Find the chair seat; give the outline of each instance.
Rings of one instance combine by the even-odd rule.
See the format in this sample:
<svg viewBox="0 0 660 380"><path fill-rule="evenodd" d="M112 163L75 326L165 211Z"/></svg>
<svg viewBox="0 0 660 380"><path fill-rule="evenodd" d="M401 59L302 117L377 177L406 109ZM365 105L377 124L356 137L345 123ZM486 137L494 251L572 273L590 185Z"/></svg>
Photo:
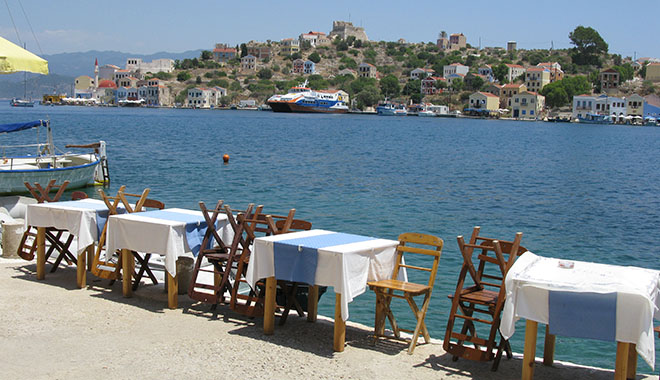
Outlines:
<svg viewBox="0 0 660 380"><path fill-rule="evenodd" d="M427 285L401 281L392 279L388 279L386 280L368 282L368 285L372 288L377 288L390 289L400 291L414 295L418 295L423 294L429 291L430 287Z"/></svg>
<svg viewBox="0 0 660 380"><path fill-rule="evenodd" d="M464 302L476 303L477 304L489 306L494 306L496 305L499 294L498 292L493 291L485 289L481 290L477 290L471 291L467 289L464 289L464 292L461 296L460 300ZM451 293L448 297L452 300L455 296Z"/></svg>

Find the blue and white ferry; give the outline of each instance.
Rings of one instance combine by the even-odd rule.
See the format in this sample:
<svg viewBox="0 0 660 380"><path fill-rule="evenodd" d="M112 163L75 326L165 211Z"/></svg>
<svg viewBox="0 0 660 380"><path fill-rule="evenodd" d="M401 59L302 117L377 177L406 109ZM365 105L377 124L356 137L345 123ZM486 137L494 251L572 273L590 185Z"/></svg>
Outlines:
<svg viewBox="0 0 660 380"><path fill-rule="evenodd" d="M267 100L267 104L271 107L274 112L294 112L317 113L344 113L348 112L348 95L344 92L340 90L313 90L307 86L307 79L302 85L291 88L287 94L278 95L274 95Z"/></svg>

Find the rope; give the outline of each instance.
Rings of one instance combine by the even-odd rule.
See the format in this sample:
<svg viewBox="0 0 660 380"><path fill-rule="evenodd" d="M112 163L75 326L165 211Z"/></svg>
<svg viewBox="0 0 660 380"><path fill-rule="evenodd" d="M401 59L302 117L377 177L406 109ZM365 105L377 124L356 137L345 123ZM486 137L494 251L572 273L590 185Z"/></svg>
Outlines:
<svg viewBox="0 0 660 380"><path fill-rule="evenodd" d="M38 40L34 32L30 22L20 0L18 0L18 2L20 6L26 20L30 28L30 30L37 45L39 49L41 55L43 55L43 52L40 45Z"/></svg>
<svg viewBox="0 0 660 380"><path fill-rule="evenodd" d="M7 8L8 12L9 15L15 31L17 36L18 41L20 45L23 45L23 42L21 41L19 33L15 23L11 12L9 6L7 2L7 0L5 0L5 4Z"/></svg>

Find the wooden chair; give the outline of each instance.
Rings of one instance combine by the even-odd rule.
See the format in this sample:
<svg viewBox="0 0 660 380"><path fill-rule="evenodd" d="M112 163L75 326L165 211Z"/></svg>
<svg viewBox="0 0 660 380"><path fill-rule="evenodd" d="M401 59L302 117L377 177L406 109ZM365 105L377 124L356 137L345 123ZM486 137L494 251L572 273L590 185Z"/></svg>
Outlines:
<svg viewBox="0 0 660 380"><path fill-rule="evenodd" d="M98 191L109 210L109 214L100 236L92 266L92 273L98 277L113 280L118 280L121 268L121 261L114 260L115 252L105 252L105 259L101 262L101 255L104 250L108 225L111 215L117 215L119 206L122 205L128 213L137 212L141 211L149 193L150 189L146 188L141 194L135 194L125 193L125 186L121 186L117 193L117 195L113 197L106 195L104 191L100 188ZM131 197L138 198L134 205L129 202L127 197ZM118 252L117 257L120 257Z"/></svg>
<svg viewBox="0 0 660 380"><path fill-rule="evenodd" d="M134 280L132 290L136 291L140 284L142 277L146 274L150 279L154 285L158 284L157 279L149 266L149 261L152 255L151 253L144 253L133 251L133 256L138 265L139 269L134 274L133 278ZM154 199L146 198L140 211L145 211L151 209L158 210L162 210L166 207L163 202Z"/></svg>
<svg viewBox="0 0 660 380"><path fill-rule="evenodd" d="M231 294L230 307L235 311L252 317L263 315L264 297L263 283L258 282L255 289L250 288L247 295L240 291L241 284L248 285L245 276L249 262L253 241L258 236L266 236L287 233L292 225L295 209L291 209L287 216L282 216L262 213L263 206L259 205L252 214L238 214L235 222L230 221L234 230L234 237L231 249L233 258L236 262L236 272ZM284 220L281 229L276 226L277 220Z"/></svg>
<svg viewBox="0 0 660 380"><path fill-rule="evenodd" d="M480 227L476 226L468 243L465 243L463 236L458 236L458 245L464 261L459 275L455 293L449 296L452 301L443 347L445 351L453 355L453 361L460 357L478 361L487 361L494 360L491 370L496 372L503 350L511 359L511 349L507 340L500 338L500 342L496 347L496 342L500 321L500 316L505 300L504 278L518 256L527 251L521 244L522 233L518 232L513 241L506 241L479 236ZM476 269L471 257L476 249L479 253L477 257L478 266ZM478 336L478 326L483 327L482 332L488 330L488 337ZM456 321L463 321L462 325ZM460 331L455 330L460 327Z"/></svg>
<svg viewBox="0 0 660 380"><path fill-rule="evenodd" d="M72 191L71 198L73 200L78 200L87 199L88 197L88 196L85 192L79 191L74 191L73 193Z"/></svg>
<svg viewBox="0 0 660 380"><path fill-rule="evenodd" d="M303 283L278 280L276 285L279 287L284 298L284 306L280 317L279 324L284 325L291 309L294 308L300 317L303 317L305 312L297 297L299 293L307 293L309 290L309 285ZM307 231L312 229L312 223L308 221L297 219L293 219L287 231L287 232L302 231ZM275 222L276 227L279 231L283 231L286 223L286 219L280 219Z"/></svg>
<svg viewBox="0 0 660 380"><path fill-rule="evenodd" d="M52 265L51 272L55 272L63 259L70 265L77 264L77 258L69 249L74 237L66 231L50 227L45 230L45 240L49 243L49 247L45 255L47 261L55 250L60 253ZM50 180L45 189L38 183L34 183L34 186L25 181L24 184L33 197L40 203L48 202L49 203L59 201L70 181L65 181L60 185L56 185L56 180ZM37 247L36 241L37 231L37 227L28 226L22 237L21 241L18 247L17 254L22 258L29 261L33 260ZM50 198L50 192L57 190L56 194ZM68 235L65 240L65 233Z"/></svg>
<svg viewBox="0 0 660 380"><path fill-rule="evenodd" d="M426 343L430 343L430 336L424 321L428 308L436 276L443 245L443 240L435 236L417 233L405 233L398 236L399 244L396 251L396 263L391 279L368 282L370 289L374 290L376 295L376 309L374 338L377 342L378 337L385 337L385 317L389 320L395 339L401 339L400 331L408 332L413 334L409 344L408 353L412 354L416 345L420 332L423 336ZM416 319L416 325L414 330L399 327L390 308L392 298L406 299ZM424 283L417 283L398 280L401 268L405 268L409 277L412 270L428 273L428 280ZM424 296L421 308L417 306L414 297ZM424 256L432 258L430 266L423 266ZM418 255L415 259L412 255Z"/></svg>
<svg viewBox="0 0 660 380"><path fill-rule="evenodd" d="M235 210L226 211L222 200L219 200L214 209L208 210L204 202L199 202L200 208L207 224L207 229L198 255L196 259L190 286L188 293L190 298L201 302L213 304L213 308L219 303L225 303L224 293L231 293L232 285L230 275L231 269L231 265L227 265L230 261L230 248L221 238L216 228L216 223L218 216L224 213L228 213L228 217L233 220ZM213 273L214 280L213 284L204 283L199 281L199 274L204 272L209 273ZM245 212L250 213L254 205L250 204ZM203 264L210 263L214 269L207 269Z"/></svg>

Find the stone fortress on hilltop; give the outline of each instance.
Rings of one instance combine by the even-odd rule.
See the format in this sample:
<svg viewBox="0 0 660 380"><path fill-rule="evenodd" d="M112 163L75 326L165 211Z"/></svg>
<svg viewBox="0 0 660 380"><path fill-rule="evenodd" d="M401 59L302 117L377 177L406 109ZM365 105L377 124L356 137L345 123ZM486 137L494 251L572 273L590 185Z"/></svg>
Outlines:
<svg viewBox="0 0 660 380"><path fill-rule="evenodd" d="M351 22L341 21L333 21L333 28L329 35L330 39L333 39L338 36L342 39L345 39L350 36L354 36L356 39L364 41L369 41L369 40L363 27L355 27Z"/></svg>

